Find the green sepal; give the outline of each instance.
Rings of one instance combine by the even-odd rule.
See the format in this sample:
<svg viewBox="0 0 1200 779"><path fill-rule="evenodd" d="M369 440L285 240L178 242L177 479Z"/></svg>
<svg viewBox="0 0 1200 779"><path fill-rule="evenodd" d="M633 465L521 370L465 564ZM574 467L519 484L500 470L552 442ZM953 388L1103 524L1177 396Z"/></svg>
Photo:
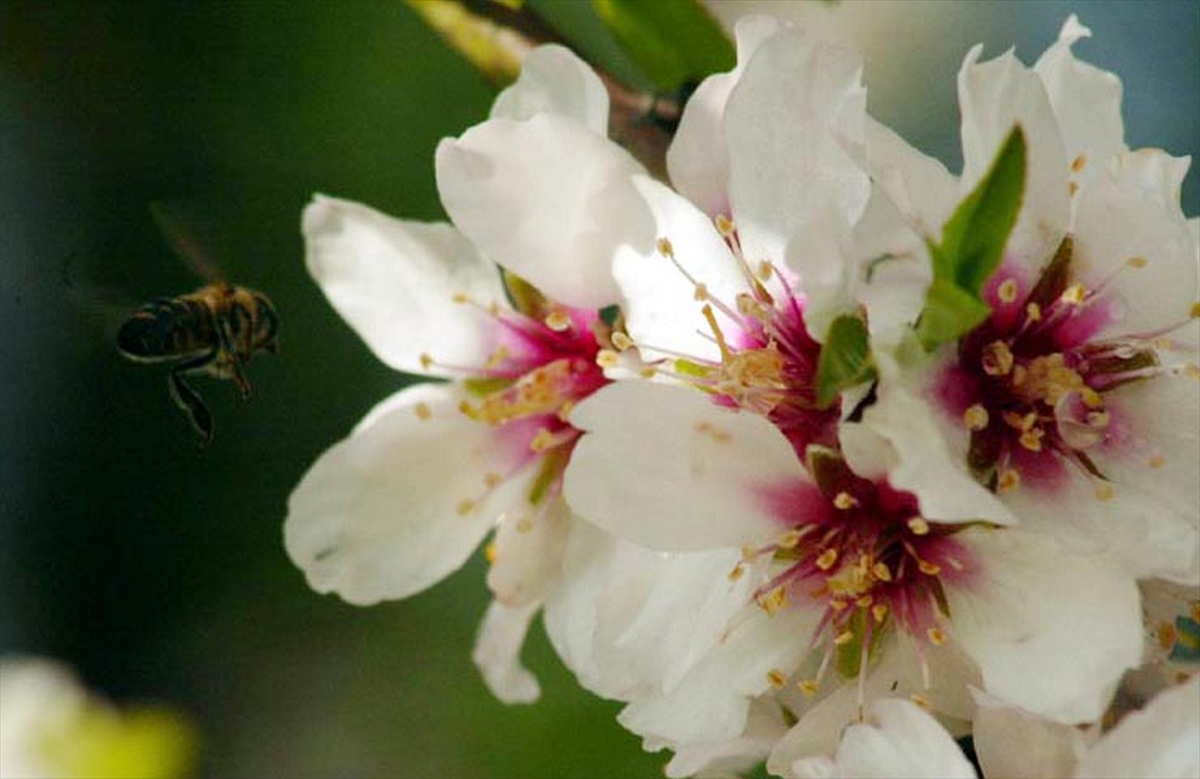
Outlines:
<svg viewBox="0 0 1200 779"><path fill-rule="evenodd" d="M717 22L697 0L593 0L593 6L598 16L632 60L657 89L670 92L690 83L697 83L710 74L731 70L737 62L733 45Z"/></svg>
<svg viewBox="0 0 1200 779"><path fill-rule="evenodd" d="M847 628L853 632L854 639L837 647L837 669L840 676L845 679L856 679L862 670L861 666L863 641L868 621L873 619L869 608L858 607L848 623ZM891 620L886 617L882 623L872 625L870 641L867 650L868 665L876 656Z"/></svg>
<svg viewBox="0 0 1200 779"><path fill-rule="evenodd" d="M860 314L845 314L836 318L831 325L819 355L816 376L818 406L825 409L835 401L842 391L873 379L875 374L868 342L868 331L865 319Z"/></svg>
<svg viewBox="0 0 1200 779"><path fill-rule="evenodd" d="M1008 135L986 175L959 205L944 226L940 244L928 243L933 269L933 279L917 328L919 339L927 350L957 339L986 319L991 310L982 298L982 288L1001 262L1004 250L1018 217L1025 187L1027 160L1026 142L1021 127L1017 124Z"/></svg>
<svg viewBox="0 0 1200 779"><path fill-rule="evenodd" d="M708 376L712 370L711 368L683 358L678 358L673 363L674 370L681 375L691 377L703 378Z"/></svg>

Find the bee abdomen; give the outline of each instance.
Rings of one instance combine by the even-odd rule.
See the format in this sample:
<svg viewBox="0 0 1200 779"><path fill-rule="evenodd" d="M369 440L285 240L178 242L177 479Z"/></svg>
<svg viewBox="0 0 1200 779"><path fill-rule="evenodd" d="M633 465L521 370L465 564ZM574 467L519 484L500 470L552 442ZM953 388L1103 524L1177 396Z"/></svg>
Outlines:
<svg viewBox="0 0 1200 779"><path fill-rule="evenodd" d="M117 335L118 348L128 357L139 360L152 360L172 358L209 349L215 342L209 311L202 303L185 296L177 298L159 298L137 310L122 326Z"/></svg>

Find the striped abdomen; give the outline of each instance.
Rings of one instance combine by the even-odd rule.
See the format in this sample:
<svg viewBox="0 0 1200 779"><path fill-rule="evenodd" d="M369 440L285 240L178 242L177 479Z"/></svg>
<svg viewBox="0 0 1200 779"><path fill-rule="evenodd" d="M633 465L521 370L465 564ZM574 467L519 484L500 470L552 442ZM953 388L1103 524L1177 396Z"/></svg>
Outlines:
<svg viewBox="0 0 1200 779"><path fill-rule="evenodd" d="M135 360L152 361L175 358L216 349L220 344L213 316L210 287L194 293L174 298L160 297L138 309L121 327L117 336L118 347L127 356Z"/></svg>

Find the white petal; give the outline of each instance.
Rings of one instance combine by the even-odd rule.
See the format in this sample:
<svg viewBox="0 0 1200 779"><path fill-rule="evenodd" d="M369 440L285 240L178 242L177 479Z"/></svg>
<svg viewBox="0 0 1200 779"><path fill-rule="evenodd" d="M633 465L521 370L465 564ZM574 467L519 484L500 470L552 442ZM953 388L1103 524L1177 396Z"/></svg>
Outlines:
<svg viewBox="0 0 1200 779"><path fill-rule="evenodd" d="M557 44L547 44L534 49L524 58L518 80L498 95L491 109L490 118L501 118L522 121L541 113L552 113L575 119L602 137L607 137L609 98L607 91L597 75L588 65L570 50Z"/></svg>
<svg viewBox="0 0 1200 779"><path fill-rule="evenodd" d="M744 731L738 736L729 740L712 743L680 745L675 748L675 753L664 771L668 777L684 777L696 775L709 777L720 776L737 777L749 775L758 763L762 762L773 745L786 730L783 720L784 715L776 701L769 696L764 696L752 702Z"/></svg>
<svg viewBox="0 0 1200 779"><path fill-rule="evenodd" d="M319 593L335 592L351 604L368 605L384 599L402 598L425 589L461 567L511 499L523 480L511 479L488 500L464 516L457 511L463 500L478 498L485 490L485 474L509 470L493 460L498 452L495 429L468 419L457 410L462 397L453 385L422 384L405 389L383 402L345 439L323 453L290 496L283 534L287 553Z"/></svg>
<svg viewBox="0 0 1200 779"><path fill-rule="evenodd" d="M947 590L953 635L980 667L985 691L1044 717L1069 724L1094 722L1102 715L1124 672L1138 665L1142 652L1141 613L1137 585L1110 556L1072 556L1048 537L1009 528L996 530L978 529L958 535L977 562L978 575L967 584Z"/></svg>
<svg viewBox="0 0 1200 779"><path fill-rule="evenodd" d="M941 162L916 150L888 127L868 116L865 125L867 156L867 168L878 188L885 192L901 215L905 217L919 235L939 236L943 225L953 212L959 201L959 184Z"/></svg>
<svg viewBox="0 0 1200 779"><path fill-rule="evenodd" d="M1034 68L1044 85L1063 135L1068 160L1079 160L1084 167L1072 177L1083 186L1101 171L1111 157L1125 150L1121 105L1122 85L1116 75L1075 59L1071 46L1076 40L1091 36L1091 31L1080 24L1073 13L1064 24L1058 40L1039 59Z"/></svg>
<svg viewBox="0 0 1200 779"><path fill-rule="evenodd" d="M540 114L522 122L494 118L470 129L459 138L442 140L436 152L437 181L442 203L454 223L487 257L519 274L554 300L577 307L599 307L616 302L619 295L611 275L611 262L617 247L623 243L651 246L654 238L652 221L630 178L645 171L628 153L573 119L553 114Z"/></svg>
<svg viewBox="0 0 1200 779"><path fill-rule="evenodd" d="M540 697L540 687L534 675L520 663L520 653L529 627L541 604L535 602L516 607L508 607L494 600L490 605L480 627L472 657L492 693L505 704L532 703Z"/></svg>
<svg viewBox="0 0 1200 779"><path fill-rule="evenodd" d="M522 511L512 513L501 518L494 539L495 556L487 576L488 585L498 601L508 606L513 607L544 599L547 589L558 575L572 518L561 497L547 499L535 506L524 506Z"/></svg>
<svg viewBox="0 0 1200 779"><path fill-rule="evenodd" d="M1200 674L1186 683L1161 693L1145 709L1130 714L1079 759L1075 775L1079 779L1158 777L1165 779L1185 779L1200 776Z"/></svg>
<svg viewBox="0 0 1200 779"><path fill-rule="evenodd" d="M1188 166L1188 158L1177 159L1157 150L1145 150L1118 156L1107 174L1079 193L1076 199L1074 256L1079 279L1094 286L1112 275L1111 291L1120 298L1122 316L1107 331L1114 334L1148 332L1187 320L1190 308L1200 296L1200 273L1194 241L1180 208L1180 184ZM1133 258L1144 260L1144 267L1132 267L1127 264Z"/></svg>
<svg viewBox="0 0 1200 779"><path fill-rule="evenodd" d="M937 410L921 397L920 389L931 363L921 362L902 368L893 356L877 351L874 359L880 370L877 402L865 411L863 422L889 442L894 452L894 466L888 478L892 485L910 491L918 497L922 513L928 519L949 523L977 520L984 520L1000 524L1013 524L1016 520L1006 506L972 478L965 468L965 444L947 436Z"/></svg>
<svg viewBox="0 0 1200 779"><path fill-rule="evenodd" d="M950 779L977 777L974 769L949 734L932 716L908 700L889 698L876 701L871 704L866 722L849 726L843 734L835 756L839 776L864 778L939 777Z"/></svg>
<svg viewBox="0 0 1200 779"><path fill-rule="evenodd" d="M587 688L606 697L629 700L654 691L673 688L723 637L731 620L751 601L755 584L749 575L735 582L727 576L741 558L737 549L672 554L652 551L617 539L584 521L574 524L562 563L563 579L548 596L545 620L547 632L559 655Z"/></svg>
<svg viewBox="0 0 1200 779"><path fill-rule="evenodd" d="M494 344L494 322L481 313L480 308L453 302L455 294L465 294L483 306L506 303L496 266L480 257L468 241L450 225L396 220L358 203L317 195L304 212L302 222L309 271L336 310L346 319L382 361L401 371L448 376L455 371L422 364L421 354L431 354L441 364L468 367L483 366Z"/></svg>
<svg viewBox="0 0 1200 779"><path fill-rule="evenodd" d="M572 414L571 423L589 432L578 443L564 477L564 494L575 511L614 535L654 549L681 551L743 546L762 541L786 529L757 498L761 489L807 479L788 441L765 418L717 407L706 395L694 389L636 381L610 384L581 403Z"/></svg>
<svg viewBox="0 0 1200 779"><path fill-rule="evenodd" d="M853 161L843 146L863 143L866 93L860 82L862 61L854 51L825 44L790 29L777 34L760 45L728 99L725 122L730 152L730 203L744 251L751 261L782 259L789 244L801 238L804 229L825 213L833 213L848 226L859 220L868 199L870 187L868 176Z"/></svg>
<svg viewBox="0 0 1200 779"><path fill-rule="evenodd" d="M1078 752L1085 744L1082 732L1073 726L1047 720L980 691L976 691L976 699L980 703L973 722L973 742L984 775L988 777L1006 777L1012 779L1042 779L1046 777L1065 777L1072 774Z"/></svg>
<svg viewBox="0 0 1200 779"><path fill-rule="evenodd" d="M1021 64L1010 51L991 61L976 64L982 48L976 45L966 57L958 79L959 102L962 114L962 136L964 164L961 186L962 194L969 192L987 172L1015 122L1022 126L1027 148L1026 175L1020 215L1007 246L1010 254L1030 268L1040 268L1053 254L1068 226L1069 212L1068 160L1062 137L1046 92L1038 76Z"/></svg>
<svg viewBox="0 0 1200 779"><path fill-rule="evenodd" d="M674 187L710 216L729 213L728 190L729 168L729 153L723 125L726 104L730 92L741 77L747 63L760 44L779 29L779 22L772 17L755 15L739 19L735 29L738 62L734 70L706 78L688 100L677 131L667 154L667 167Z"/></svg>
<svg viewBox="0 0 1200 779"><path fill-rule="evenodd" d="M649 178L637 177L635 185L655 216L657 237L670 240L675 258L686 274L653 246L646 252L632 246L620 246L613 268L613 274L623 293L625 321L628 332L638 344L642 359L652 361L669 356L660 350L719 361L719 349L701 314L703 303L696 300L696 288L687 276L703 284L712 298L734 306L737 294L748 291L744 273L708 217L670 189ZM717 314L724 327L731 326L727 319Z"/></svg>

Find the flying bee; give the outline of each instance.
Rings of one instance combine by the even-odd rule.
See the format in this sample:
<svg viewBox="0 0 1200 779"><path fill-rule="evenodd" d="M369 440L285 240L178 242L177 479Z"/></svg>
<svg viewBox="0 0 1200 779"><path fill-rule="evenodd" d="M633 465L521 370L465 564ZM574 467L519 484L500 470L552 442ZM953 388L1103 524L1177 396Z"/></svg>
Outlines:
<svg viewBox="0 0 1200 779"><path fill-rule="evenodd" d="M205 374L220 379L232 379L243 401L252 396L252 389L245 367L257 352L277 353L279 345L279 317L272 302L261 292L220 281L213 282L193 292L175 297L159 297L135 310L118 330L117 347L129 359L145 363L176 362L168 377L170 397L185 414L201 437L201 447L212 441L214 417L202 397L187 381L188 375ZM186 239L158 209L151 207L156 219L176 250L206 275L213 276L212 267L192 242Z"/></svg>

